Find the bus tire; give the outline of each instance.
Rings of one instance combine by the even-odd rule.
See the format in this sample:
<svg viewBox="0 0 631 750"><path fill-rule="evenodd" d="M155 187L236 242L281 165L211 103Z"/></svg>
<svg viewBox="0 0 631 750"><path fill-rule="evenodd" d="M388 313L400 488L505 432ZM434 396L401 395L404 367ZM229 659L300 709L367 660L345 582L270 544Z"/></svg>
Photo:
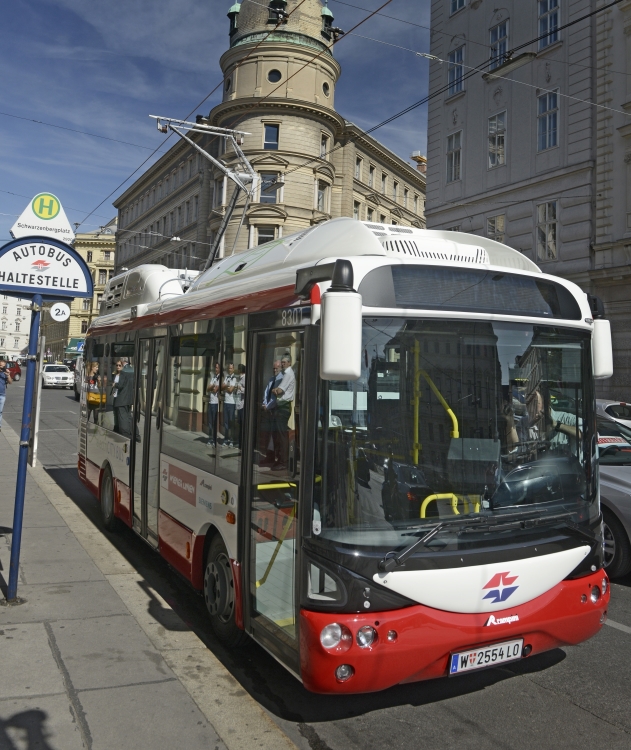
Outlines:
<svg viewBox="0 0 631 750"><path fill-rule="evenodd" d="M217 638L227 647L236 648L245 644L248 640L247 634L236 625L235 616L234 584L230 559L225 545L220 535L216 534L211 541L205 563L203 594L212 629Z"/></svg>
<svg viewBox="0 0 631 750"><path fill-rule="evenodd" d="M604 557L605 569L610 578L621 578L631 571L631 545L625 529L614 513L603 507L603 525Z"/></svg>
<svg viewBox="0 0 631 750"><path fill-rule="evenodd" d="M106 529L111 532L116 531L118 526L118 519L114 513L114 485L111 471L108 466L104 472L101 487L100 499L101 513L103 523Z"/></svg>

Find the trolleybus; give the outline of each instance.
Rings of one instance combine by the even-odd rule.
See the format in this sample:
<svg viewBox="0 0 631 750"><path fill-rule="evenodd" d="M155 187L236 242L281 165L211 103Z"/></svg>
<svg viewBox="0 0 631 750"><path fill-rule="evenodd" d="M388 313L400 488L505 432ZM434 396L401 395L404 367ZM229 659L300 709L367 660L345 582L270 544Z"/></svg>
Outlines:
<svg viewBox="0 0 631 750"><path fill-rule="evenodd" d="M223 642L236 649L250 636L313 691L324 693L376 691L401 683L452 675L521 659L593 637L605 621L610 590L603 568L593 381L612 373L611 334L600 305L569 281L546 275L524 255L495 241L473 235L335 219L222 260L192 280L165 266L141 266L111 279L85 344L79 436L78 475L98 498L106 528L125 523L165 558L205 599L212 629Z"/></svg>

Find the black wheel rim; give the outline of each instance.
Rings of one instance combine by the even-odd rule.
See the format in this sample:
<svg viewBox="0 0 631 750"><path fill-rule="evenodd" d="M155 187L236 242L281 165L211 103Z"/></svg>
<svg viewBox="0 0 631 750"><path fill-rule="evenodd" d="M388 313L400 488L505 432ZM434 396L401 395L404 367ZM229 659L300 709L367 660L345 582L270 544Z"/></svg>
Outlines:
<svg viewBox="0 0 631 750"><path fill-rule="evenodd" d="M605 568L611 565L615 557L616 551L616 546L615 537L610 527L603 521L602 529L603 533L603 563Z"/></svg>
<svg viewBox="0 0 631 750"><path fill-rule="evenodd" d="M112 479L108 472L103 481L102 504L104 518L108 519L111 518L113 514L113 502Z"/></svg>
<svg viewBox="0 0 631 750"><path fill-rule="evenodd" d="M234 608L234 591L229 557L221 551L214 559L209 561L205 573L205 600L210 615L225 624L231 621Z"/></svg>

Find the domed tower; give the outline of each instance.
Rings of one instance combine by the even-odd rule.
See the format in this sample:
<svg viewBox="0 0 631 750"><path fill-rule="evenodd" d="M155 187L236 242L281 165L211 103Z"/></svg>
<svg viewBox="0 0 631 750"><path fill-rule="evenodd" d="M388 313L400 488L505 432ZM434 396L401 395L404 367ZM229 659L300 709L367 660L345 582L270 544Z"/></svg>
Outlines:
<svg viewBox="0 0 631 750"><path fill-rule="evenodd" d="M247 132L241 147L260 178L244 224L248 229L240 233L235 251L306 228L318 222L341 214L340 197L335 191L337 160L334 145L344 130L344 120L336 112L334 107L335 87L342 69L331 53L335 30L331 10L318 0L264 0L259 4L248 2L233 4L228 10L230 47L219 60L223 73L223 100L209 115L210 124ZM218 172L208 225L211 235L216 231L232 188L220 186ZM237 207L224 241L224 253L231 253L243 209ZM220 157L230 165L234 157L230 151Z"/></svg>

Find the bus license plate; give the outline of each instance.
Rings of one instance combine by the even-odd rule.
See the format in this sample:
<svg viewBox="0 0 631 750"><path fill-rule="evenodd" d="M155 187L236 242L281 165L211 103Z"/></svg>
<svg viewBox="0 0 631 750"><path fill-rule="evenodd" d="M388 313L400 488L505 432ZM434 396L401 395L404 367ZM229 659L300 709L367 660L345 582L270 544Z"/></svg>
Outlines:
<svg viewBox="0 0 631 750"><path fill-rule="evenodd" d="M450 663L450 675L452 675L492 666L506 662L521 659L523 644L523 639L519 639L495 644L481 648L451 654Z"/></svg>

